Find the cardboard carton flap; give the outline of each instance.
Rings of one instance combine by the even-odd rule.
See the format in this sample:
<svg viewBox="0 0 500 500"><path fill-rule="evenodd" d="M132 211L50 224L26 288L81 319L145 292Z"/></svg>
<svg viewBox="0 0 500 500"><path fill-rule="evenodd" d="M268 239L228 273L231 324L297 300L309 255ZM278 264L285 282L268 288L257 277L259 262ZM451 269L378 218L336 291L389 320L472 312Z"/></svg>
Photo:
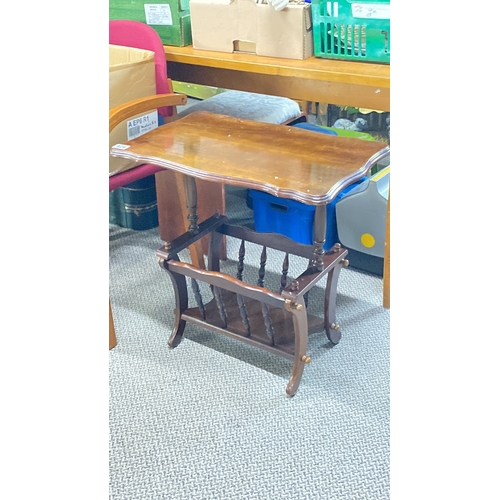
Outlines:
<svg viewBox="0 0 500 500"><path fill-rule="evenodd" d="M154 52L146 50L123 46L120 46L109 44L109 72L121 70L125 68L154 61Z"/></svg>
<svg viewBox="0 0 500 500"><path fill-rule="evenodd" d="M276 11L266 4L258 4L253 0L190 0L191 22L194 48L226 52L245 52L260 55L298 59L304 59L312 56L312 24L310 4L291 4L281 11Z"/></svg>
<svg viewBox="0 0 500 500"><path fill-rule="evenodd" d="M308 32L312 31L313 27L312 20L312 14L311 9L305 9L303 10L304 20L304 25L307 32Z"/></svg>

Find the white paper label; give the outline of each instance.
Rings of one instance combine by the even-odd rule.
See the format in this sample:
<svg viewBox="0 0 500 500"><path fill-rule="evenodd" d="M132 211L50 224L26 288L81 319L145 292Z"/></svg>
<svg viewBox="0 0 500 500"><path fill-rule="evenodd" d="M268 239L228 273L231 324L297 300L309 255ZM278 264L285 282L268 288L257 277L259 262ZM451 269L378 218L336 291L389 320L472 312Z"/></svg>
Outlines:
<svg viewBox="0 0 500 500"><path fill-rule="evenodd" d="M171 12L170 5L166 4L146 4L144 5L146 20L146 24L151 25L173 25Z"/></svg>
<svg viewBox="0 0 500 500"><path fill-rule="evenodd" d="M379 4L357 3L352 3L352 17L356 18L371 19L390 19L390 4Z"/></svg>
<svg viewBox="0 0 500 500"><path fill-rule="evenodd" d="M112 146L112 149L119 149L124 150L129 148L130 147L129 145L119 144L114 144L116 145Z"/></svg>
<svg viewBox="0 0 500 500"><path fill-rule="evenodd" d="M144 134L158 127L158 116L157 109L149 114L136 118L127 121L127 139L131 140Z"/></svg>

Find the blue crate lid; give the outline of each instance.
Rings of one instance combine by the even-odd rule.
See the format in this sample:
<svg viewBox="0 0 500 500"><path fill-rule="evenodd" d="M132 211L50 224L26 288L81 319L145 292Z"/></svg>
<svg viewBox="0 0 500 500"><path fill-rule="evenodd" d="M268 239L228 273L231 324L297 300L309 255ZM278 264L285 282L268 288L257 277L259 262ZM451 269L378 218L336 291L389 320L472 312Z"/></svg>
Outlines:
<svg viewBox="0 0 500 500"><path fill-rule="evenodd" d="M291 199L278 197L265 192L251 189L248 189L248 195L252 198L260 199L260 200L279 205L287 206L291 209L311 211L315 211L315 206L307 204ZM328 207L335 205L338 201L348 194L352 190L370 178L368 176L364 176L358 181L344 188L327 206Z"/></svg>
<svg viewBox="0 0 500 500"><path fill-rule="evenodd" d="M296 128L300 128L306 130L308 130L325 134L329 135L338 136L338 133L331 129L327 128L314 124L306 122L302 122L291 126Z"/></svg>

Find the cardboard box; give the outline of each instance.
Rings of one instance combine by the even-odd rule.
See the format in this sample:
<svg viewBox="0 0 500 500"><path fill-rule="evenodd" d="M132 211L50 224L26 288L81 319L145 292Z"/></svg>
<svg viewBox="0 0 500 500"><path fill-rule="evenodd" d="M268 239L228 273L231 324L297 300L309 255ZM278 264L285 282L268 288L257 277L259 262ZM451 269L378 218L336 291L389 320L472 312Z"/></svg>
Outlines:
<svg viewBox="0 0 500 500"><path fill-rule="evenodd" d="M167 45L181 46L190 45L192 42L189 0L109 0L109 20L133 20L142 22L152 27L159 35L163 43Z"/></svg>
<svg viewBox="0 0 500 500"><path fill-rule="evenodd" d="M109 45L109 109L113 107L131 100L156 94L156 88L154 52L135 48ZM109 135L109 147L136 137L158 126L157 110L150 113L136 116L119 124ZM134 167L135 163L122 159L109 157L109 174L112 175Z"/></svg>
<svg viewBox="0 0 500 500"><path fill-rule="evenodd" d="M311 9L310 4L291 4L281 11L277 12L267 4L258 4L253 0L191 0L190 4L193 41L193 48L226 52L238 52L251 53L259 55L295 59L305 59L313 56L313 42Z"/></svg>

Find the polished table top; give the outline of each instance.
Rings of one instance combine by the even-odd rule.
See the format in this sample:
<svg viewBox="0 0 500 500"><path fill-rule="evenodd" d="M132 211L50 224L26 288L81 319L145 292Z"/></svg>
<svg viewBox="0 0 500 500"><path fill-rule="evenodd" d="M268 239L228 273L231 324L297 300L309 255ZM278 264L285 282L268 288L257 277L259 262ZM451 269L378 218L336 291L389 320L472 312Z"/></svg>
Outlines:
<svg viewBox="0 0 500 500"><path fill-rule="evenodd" d="M135 160L137 164L150 163L198 178L256 189L281 197L294 199L312 205L330 203L342 189L364 176L372 166L389 153L389 147L382 142L332 136L288 126L261 123L204 112L195 112L183 118L167 124L133 140L112 148L111 156Z"/></svg>

